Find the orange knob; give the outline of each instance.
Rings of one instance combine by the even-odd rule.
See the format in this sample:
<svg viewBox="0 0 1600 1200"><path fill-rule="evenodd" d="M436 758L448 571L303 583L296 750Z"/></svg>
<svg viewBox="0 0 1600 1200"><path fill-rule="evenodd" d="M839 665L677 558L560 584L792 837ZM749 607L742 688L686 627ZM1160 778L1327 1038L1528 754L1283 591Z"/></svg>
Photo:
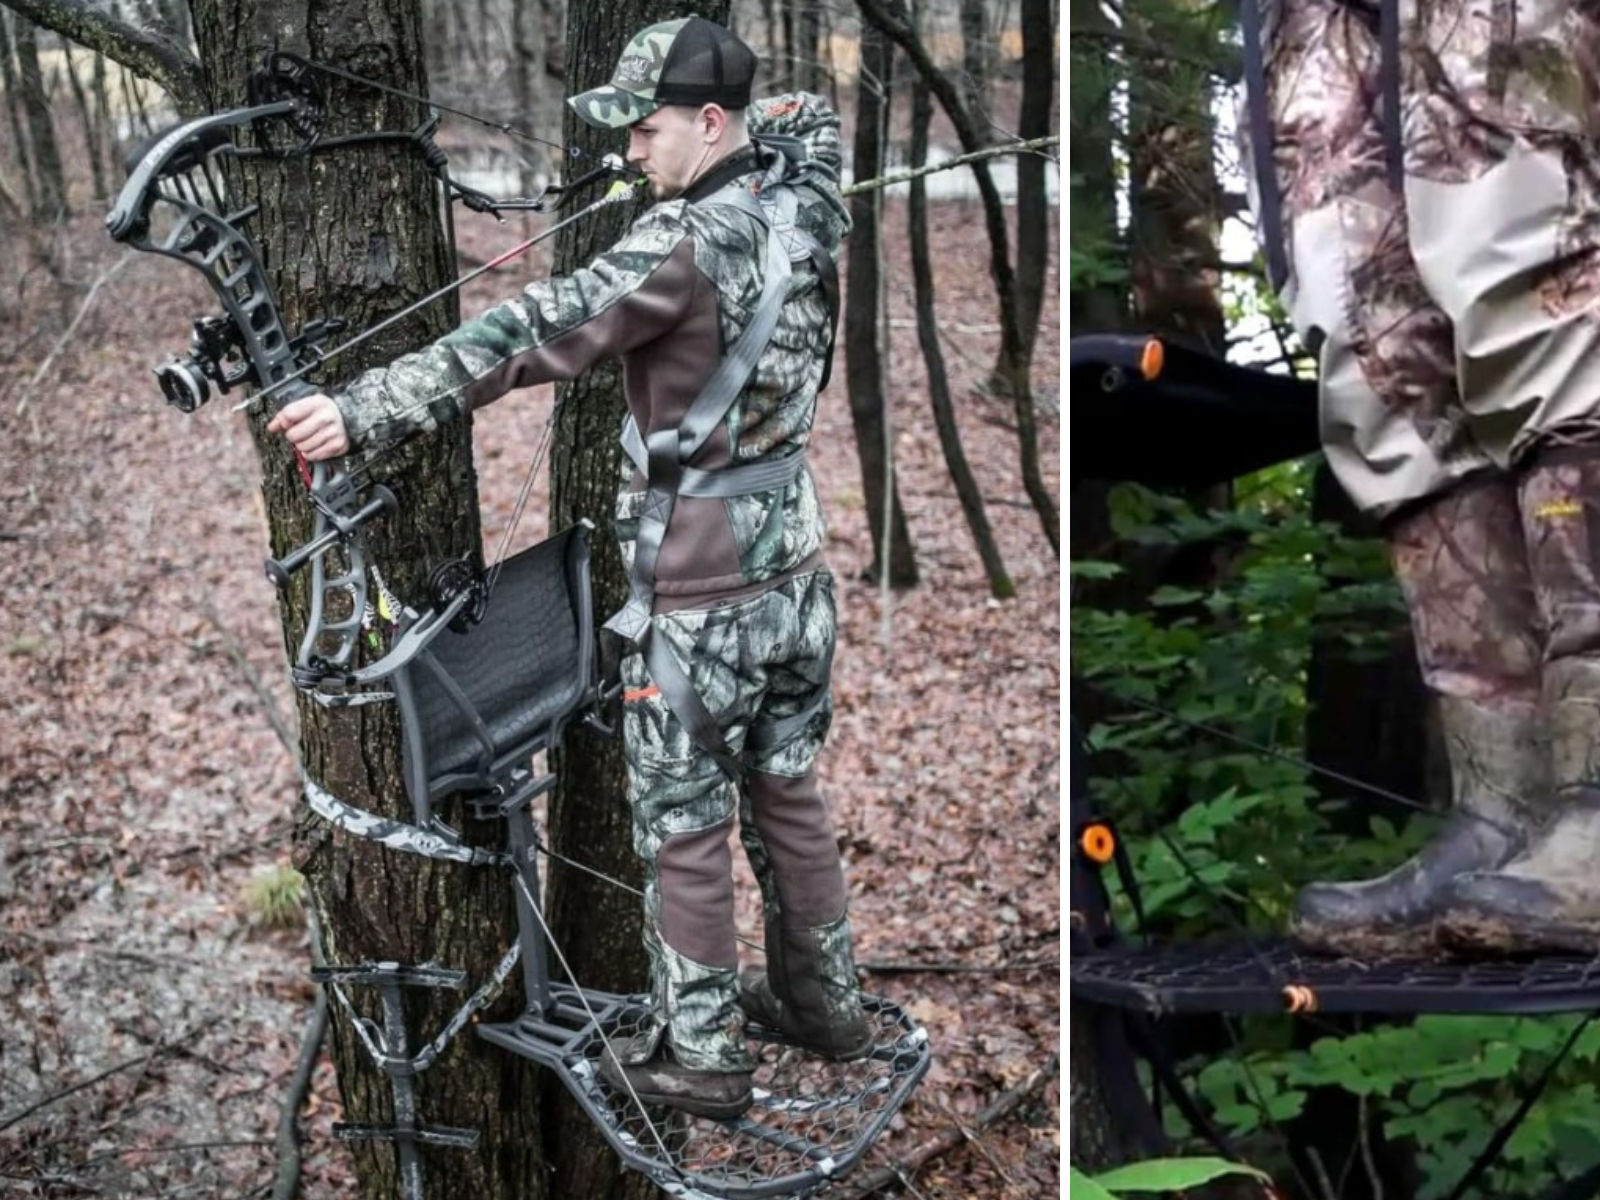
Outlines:
<svg viewBox="0 0 1600 1200"><path fill-rule="evenodd" d="M1103 824L1091 824L1083 830L1080 839L1080 846L1087 857L1098 864L1105 864L1111 861L1115 852L1115 838L1110 828Z"/></svg>

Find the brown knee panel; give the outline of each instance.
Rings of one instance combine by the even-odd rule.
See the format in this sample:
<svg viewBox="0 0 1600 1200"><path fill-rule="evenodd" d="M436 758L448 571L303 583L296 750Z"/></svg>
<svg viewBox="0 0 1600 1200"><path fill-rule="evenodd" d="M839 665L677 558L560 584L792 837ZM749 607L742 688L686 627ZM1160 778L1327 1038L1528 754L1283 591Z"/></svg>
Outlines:
<svg viewBox="0 0 1600 1200"><path fill-rule="evenodd" d="M663 841L655 864L659 897L661 935L669 947L693 961L709 967L730 968L738 966L730 841L733 817L703 830L672 834Z"/></svg>
<svg viewBox="0 0 1600 1200"><path fill-rule="evenodd" d="M757 831L766 851L778 890L782 924L789 929L815 928L835 922L846 913L847 897L832 823L819 791L815 770L795 779L753 771L747 777L750 801Z"/></svg>

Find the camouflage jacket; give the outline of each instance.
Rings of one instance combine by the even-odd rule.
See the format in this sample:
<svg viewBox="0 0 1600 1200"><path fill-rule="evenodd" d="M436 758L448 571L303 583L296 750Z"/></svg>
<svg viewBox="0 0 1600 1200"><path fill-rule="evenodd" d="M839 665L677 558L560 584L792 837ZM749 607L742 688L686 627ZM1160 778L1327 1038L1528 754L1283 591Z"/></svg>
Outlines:
<svg viewBox="0 0 1600 1200"><path fill-rule="evenodd" d="M677 425L753 314L763 287L767 233L753 217L729 206L698 204L727 182L757 174L764 151L753 151L719 166L683 197L652 206L612 248L569 276L538 282L420 351L363 374L338 398L352 444L358 447L426 431L519 387L572 378L607 356L622 359L627 402L643 436ZM655 571L659 611L757 590L820 558L825 522L808 468L783 489L729 498L678 497ZM704 471L803 453L812 429L831 331L823 289L810 263L796 263L773 337L726 419L688 464ZM755 102L747 112L751 135L782 134L802 138L812 158L837 171L840 162L838 118L820 97L802 93ZM820 180L802 185L796 224L836 257L850 223L834 185ZM617 535L630 562L645 483L624 457L624 479L617 507Z"/></svg>

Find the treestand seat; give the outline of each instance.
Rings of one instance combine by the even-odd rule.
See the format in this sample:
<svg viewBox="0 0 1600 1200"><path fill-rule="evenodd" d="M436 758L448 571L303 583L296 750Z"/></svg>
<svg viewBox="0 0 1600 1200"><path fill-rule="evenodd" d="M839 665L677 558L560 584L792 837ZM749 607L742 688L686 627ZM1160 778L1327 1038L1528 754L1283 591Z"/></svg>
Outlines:
<svg viewBox="0 0 1600 1200"><path fill-rule="evenodd" d="M449 611L419 619L424 632L412 649L401 636L404 657L393 668L392 680L401 715L408 785L420 824L426 825L434 801L458 791L490 791L503 786L511 773L554 744L571 718L594 698L596 674L589 574L589 523L581 523L508 559L502 565L481 621L461 632L450 627Z"/></svg>

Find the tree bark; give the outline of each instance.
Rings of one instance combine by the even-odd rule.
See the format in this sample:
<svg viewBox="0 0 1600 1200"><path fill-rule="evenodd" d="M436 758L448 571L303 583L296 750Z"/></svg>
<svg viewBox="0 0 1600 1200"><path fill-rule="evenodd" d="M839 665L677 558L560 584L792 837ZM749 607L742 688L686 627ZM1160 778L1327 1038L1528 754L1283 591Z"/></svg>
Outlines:
<svg viewBox="0 0 1600 1200"><path fill-rule="evenodd" d="M602 620L623 606L628 583L611 529L621 461L618 434L626 412L619 368L609 362L560 387L551 469L551 528L560 530L585 517L598 525L592 564L596 617ZM631 815L626 800L626 770L619 729L613 741L578 732L569 736L555 758L558 785L549 802L549 833L553 850L636 888L642 884L642 865L632 851ZM556 943L561 946L576 977L592 988L635 993L647 987L640 901L625 890L555 861L550 866L548 917ZM551 1195L608 1200L644 1200L656 1191L642 1175L626 1172L581 1109L553 1079L544 1081ZM626 42L645 25L688 14L689 6L658 0L621 0L606 5L576 5L568 9L566 76L573 94L609 81ZM555 268L558 274L579 267L617 240L640 210L620 205L564 232L556 241ZM564 140L591 155L622 151L624 140L618 133L590 128L564 105ZM710 20L726 20L728 0L700 1L692 9Z"/></svg>
<svg viewBox="0 0 1600 1200"><path fill-rule="evenodd" d="M1042 155L1024 154L1017 158L1017 222L1019 251L1016 280L1018 326L1026 360L1032 361L1048 271L1048 247L1053 218L1047 192L1046 160ZM1051 130L1057 72L1054 6L1050 0L1021 0L1022 68L1022 94L1018 133L1023 140L1048 136Z"/></svg>
<svg viewBox="0 0 1600 1200"><path fill-rule="evenodd" d="M242 200L262 206L249 227L261 245L291 329L314 317L338 315L360 330L445 283L451 274L433 180L418 157L380 144L342 148L297 161L241 163L230 183ZM431 1039L488 974L516 935L513 896L502 873L395 852L338 831L304 809L296 831L297 852L331 965L366 961L435 962L468 973L467 993L421 988L406 996L409 1052ZM475 1149L420 1148L428 1200L539 1200L545 1195L536 1067L478 1042L468 1029L415 1082L422 1121L480 1130ZM241 0L203 0L194 6L195 33L218 108L241 104L262 44L271 42L411 91L425 87L417 0L364 0L343 6L338 21L315 20L305 6ZM469 421L460 421L385 458L376 473L403 499L399 510L371 526L370 553L399 597L420 607L430 566L445 558L479 553L480 531ZM402 780L398 721L390 704L328 711L301 698L301 752L308 774L347 803L408 822L413 819ZM383 1124L392 1120L391 1083L370 1061L342 1007L335 1005L331 1046L347 1120ZM264 413L253 421L263 465L263 490L275 553L306 538L311 510L282 438L263 434ZM414 127L422 117L421 105L324 79L328 135ZM455 323L453 304L431 307L341 360L324 387L437 337ZM360 1196L387 1200L400 1194L395 1151L385 1143L351 1143ZM308 612L303 583L291 592L284 614L285 645L296 647ZM520 989L512 984L483 1019L506 1020L521 1008ZM451 811L472 840L499 843L500 831ZM350 997L365 1016L380 1019L377 989L355 987Z"/></svg>
<svg viewBox="0 0 1600 1200"><path fill-rule="evenodd" d="M101 133L100 148L106 178L114 179L118 177L117 169L120 162L120 141L111 117L105 55L95 50L93 69L93 96L97 125Z"/></svg>
<svg viewBox="0 0 1600 1200"><path fill-rule="evenodd" d="M206 82L199 63L184 44L165 32L124 21L113 12L83 0L4 0L4 4L22 17L90 49L97 50L142 77L160 84L171 96L181 115L197 116L205 110Z"/></svg>
<svg viewBox="0 0 1600 1200"><path fill-rule="evenodd" d="M1011 396L1018 430L1021 472L1025 490L1037 514L1050 547L1059 556L1060 519L1056 502L1045 483L1039 461L1036 419L1029 370L1017 316L1015 282L1003 205L986 161L976 161L971 168L980 194L990 248L990 273L996 289L1001 333L1002 386ZM904 50L949 117L967 154L983 149L986 143L979 125L948 77L938 68L907 14L904 0L858 0L864 19Z"/></svg>
<svg viewBox="0 0 1600 1200"><path fill-rule="evenodd" d="M943 453L965 517L982 561L992 595L1003 600L1015 595L1015 587L1009 577L986 516L983 497L965 456L951 398L935 316L933 275L928 244L926 184L921 178L911 181L908 217L918 336L928 374L930 401ZM922 166L927 156L929 126L932 113L931 97L924 83L915 83L912 96L910 168Z"/></svg>
<svg viewBox="0 0 1600 1200"><path fill-rule="evenodd" d="M848 394L862 475L867 519L873 546L871 577L902 587L912 587L919 581L914 552L892 465L893 448L888 442L882 356L890 351L879 332L880 277L882 256L879 192L853 194L849 201L853 226L849 241L843 330ZM861 50L862 80L858 95L852 162L857 179L879 175L883 169L893 47L878 31L863 28Z"/></svg>
<svg viewBox="0 0 1600 1200"><path fill-rule="evenodd" d="M54 225L70 216L60 153L53 122L52 110L40 69L37 44L37 27L25 19L15 30L15 44L23 107L27 122L33 165L38 183L37 205L32 212L36 221Z"/></svg>

